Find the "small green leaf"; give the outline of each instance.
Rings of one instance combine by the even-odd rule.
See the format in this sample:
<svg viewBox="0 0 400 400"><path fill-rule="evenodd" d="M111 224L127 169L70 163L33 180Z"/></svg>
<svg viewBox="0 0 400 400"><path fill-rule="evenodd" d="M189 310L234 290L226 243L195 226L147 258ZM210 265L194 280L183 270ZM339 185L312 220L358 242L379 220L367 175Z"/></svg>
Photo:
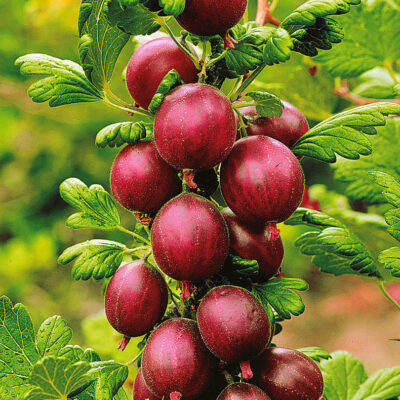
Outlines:
<svg viewBox="0 0 400 400"><path fill-rule="evenodd" d="M165 76L162 80L158 87L156 92L152 99L148 108L148 110L154 114L156 113L166 95L172 90L176 87L185 83L181 79L177 71L172 68Z"/></svg>
<svg viewBox="0 0 400 400"><path fill-rule="evenodd" d="M80 44L84 49L80 49L81 63L86 75L90 81L96 87L101 91L108 88L108 83L111 79L118 56L129 39L129 35L123 32L118 28L110 26L104 15L103 9L105 0L83 0L81 6L79 16L79 36L84 38Z"/></svg>
<svg viewBox="0 0 400 400"><path fill-rule="evenodd" d="M100 361L100 356L94 350L90 349L83 350L80 346L76 345L69 345L61 349L58 355L69 360L74 363L80 361L95 362Z"/></svg>
<svg viewBox="0 0 400 400"><path fill-rule="evenodd" d="M147 136L152 134L152 130L141 122L120 122L108 126L102 129L96 136L96 146L103 148L107 146L112 147L118 147L124 144L132 144L136 143Z"/></svg>
<svg viewBox="0 0 400 400"><path fill-rule="evenodd" d="M272 94L267 92L258 91L256 92L250 92L245 95L249 97L257 102L256 109L261 116L270 118L274 116L278 116L278 117L282 115L283 108L283 104L280 99L276 96Z"/></svg>
<svg viewBox="0 0 400 400"><path fill-rule="evenodd" d="M350 274L365 275L379 278L380 274L370 253L366 247L355 234L350 231L344 224L333 218L321 212L310 210L303 208L298 208L290 219L286 221L286 225L308 225L312 230L301 235L295 243L300 249L303 254L314 256L312 262L319 267L324 272L336 275Z"/></svg>
<svg viewBox="0 0 400 400"><path fill-rule="evenodd" d="M74 260L76 260L72 269L72 275L75 280L86 280L93 278L99 280L113 276L116 271L122 262L126 246L119 243L105 240L91 240L77 244L65 250L58 259L58 263L66 264Z"/></svg>
<svg viewBox="0 0 400 400"><path fill-rule="evenodd" d="M53 107L74 103L99 101L103 98L103 94L92 85L86 77L84 72L81 66L69 60L63 60L42 54L29 54L17 59L15 63L20 69L21 74L25 75L40 76L46 76L30 86L28 93L34 102L40 103L48 101L50 106Z"/></svg>
<svg viewBox="0 0 400 400"><path fill-rule="evenodd" d="M153 33L160 29L161 26L156 22L157 15L151 12L142 4L134 3L121 5L119 0L109 0L106 7L105 14L108 21L112 26L117 28L129 35L145 35Z"/></svg>
<svg viewBox="0 0 400 400"><path fill-rule="evenodd" d="M380 253L378 259L380 263L384 264L385 268L390 271L393 277L397 277L400 278L400 247L394 247L385 250Z"/></svg>
<svg viewBox="0 0 400 400"><path fill-rule="evenodd" d="M398 365L397 367L381 369L373 374L365 381L364 381L352 400L384 400L400 396L400 368Z"/></svg>
<svg viewBox="0 0 400 400"><path fill-rule="evenodd" d="M3 400L13 400L25 394L30 388L30 384L28 379L33 365L38 361L40 357L35 344L35 335L33 325L29 314L25 306L18 304L13 307L9 298L3 295L0 299L0 379L1 383L0 388L0 398Z"/></svg>
<svg viewBox="0 0 400 400"><path fill-rule="evenodd" d="M362 363L350 354L343 351L339 351L331 354L332 358L328 360L321 361L320 366L324 381L324 397L329 400L354 400L354 396L362 384L367 380L368 376Z"/></svg>
<svg viewBox="0 0 400 400"><path fill-rule="evenodd" d="M67 346L72 337L72 330L67 326L65 321L59 316L53 316L44 321L40 327L38 331L36 341L39 354L43 357L52 355L57 356L61 349Z"/></svg>
<svg viewBox="0 0 400 400"><path fill-rule="evenodd" d="M260 284L254 285L252 290L257 297L264 303L268 303L283 319L291 319L291 314L298 316L304 312L305 307L300 296L292 290L304 291L308 289L308 284L304 281L300 279L283 278L270 280L264 284Z"/></svg>
<svg viewBox="0 0 400 400"><path fill-rule="evenodd" d="M75 178L69 178L60 185L60 196L69 204L80 209L82 213L72 215L67 221L68 226L75 229L84 228L113 229L117 227L120 223L120 217L117 209L110 195L106 192L102 186L98 185L93 185L88 188L83 182Z"/></svg>
<svg viewBox="0 0 400 400"><path fill-rule="evenodd" d="M95 400L108 400L115 396L126 380L128 376L128 367L117 363L113 361L101 361L91 363L91 369L89 372L90 377L95 380L94 386Z"/></svg>
<svg viewBox="0 0 400 400"><path fill-rule="evenodd" d="M303 136L298 140L292 148L292 151L297 155L309 156L318 160L332 163L336 161L336 153L342 157L355 160L360 158L360 155L369 155L372 151L372 146L366 135L376 134L375 126L383 126L386 122L384 115L400 113L400 106L393 103L376 103L355 108L338 114L320 123L312 128Z"/></svg>
<svg viewBox="0 0 400 400"><path fill-rule="evenodd" d="M254 69L258 66L262 64L263 58L263 54L261 50L252 44L241 41L233 48L235 49L230 49L226 54L225 59L226 65L228 69L234 71L238 74L241 75L245 74Z"/></svg>
<svg viewBox="0 0 400 400"><path fill-rule="evenodd" d="M186 1L184 0L159 0L159 4L163 9L164 14L169 15L176 17L180 15L184 10Z"/></svg>
<svg viewBox="0 0 400 400"><path fill-rule="evenodd" d="M93 380L88 374L90 368L90 364L86 362L71 363L70 359L58 358L51 356L47 356L34 365L30 379L30 383L34 386L25 397L26 400L64 400L68 397L78 394L88 387Z"/></svg>
<svg viewBox="0 0 400 400"><path fill-rule="evenodd" d="M304 348L296 349L301 352L313 360L317 362L319 362L324 359L324 360L328 360L333 357L328 353L322 349L318 347L306 347L308 348Z"/></svg>
<svg viewBox="0 0 400 400"><path fill-rule="evenodd" d="M267 37L263 55L264 61L267 65L271 65L281 63L286 61L290 58L293 47L293 42L289 34L285 29L279 28L272 28L268 37Z"/></svg>

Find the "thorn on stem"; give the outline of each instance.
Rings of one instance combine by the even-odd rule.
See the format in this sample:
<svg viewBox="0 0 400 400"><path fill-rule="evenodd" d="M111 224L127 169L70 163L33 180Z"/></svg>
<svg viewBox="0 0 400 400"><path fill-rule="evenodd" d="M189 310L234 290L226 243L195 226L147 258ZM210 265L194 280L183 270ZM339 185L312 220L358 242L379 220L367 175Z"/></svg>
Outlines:
<svg viewBox="0 0 400 400"><path fill-rule="evenodd" d="M231 37L228 31L222 36L222 37L224 41L224 49L228 48L233 49L235 48L234 44L238 44L238 41Z"/></svg>

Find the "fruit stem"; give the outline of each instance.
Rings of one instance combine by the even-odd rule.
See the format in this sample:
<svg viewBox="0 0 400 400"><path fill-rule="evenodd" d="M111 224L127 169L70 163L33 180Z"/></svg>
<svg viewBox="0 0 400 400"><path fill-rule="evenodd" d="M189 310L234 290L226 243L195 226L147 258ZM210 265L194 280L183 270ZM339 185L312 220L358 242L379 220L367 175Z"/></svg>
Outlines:
<svg viewBox="0 0 400 400"><path fill-rule="evenodd" d="M199 71L200 69L200 64L198 58L187 49L179 42L170 28L166 22L162 22L161 24L164 29L165 29L172 39L177 45L193 62L195 66Z"/></svg>
<svg viewBox="0 0 400 400"><path fill-rule="evenodd" d="M104 92L113 99L118 102L125 106L126 106L130 105L125 101L124 100L119 98L118 96L113 93L108 83L105 83L104 88Z"/></svg>
<svg viewBox="0 0 400 400"><path fill-rule="evenodd" d="M228 371L224 370L221 372L223 373L228 384L233 384L234 382L234 380L232 376Z"/></svg>
<svg viewBox="0 0 400 400"><path fill-rule="evenodd" d="M145 347L143 347L137 354L133 359L125 363L125 365L129 366L131 364L135 363L143 353L145 349Z"/></svg>
<svg viewBox="0 0 400 400"><path fill-rule="evenodd" d="M240 363L240 367L242 372L242 376L244 380L249 380L253 378L253 373L251 369L250 362L251 361L244 361Z"/></svg>
<svg viewBox="0 0 400 400"><path fill-rule="evenodd" d="M231 96L231 101L236 101L238 98L250 85L263 70L266 66L266 65L267 64L263 63L255 69L250 75L240 86L235 93Z"/></svg>
<svg viewBox="0 0 400 400"><path fill-rule="evenodd" d="M135 108L135 110L132 109L124 106L121 106L112 102L106 96L103 100L104 103L109 106L112 107L128 112L130 114L136 114L145 116L149 117L153 117L153 115L149 112L143 109Z"/></svg>
<svg viewBox="0 0 400 400"><path fill-rule="evenodd" d="M250 102L244 103L246 102L242 102L240 103L232 104L232 106L234 109L238 109L250 106L254 106L258 104L255 102Z"/></svg>
<svg viewBox="0 0 400 400"><path fill-rule="evenodd" d="M228 49L225 49L219 56L212 59L207 63L207 68L208 68L216 63L225 57L228 51Z"/></svg>
<svg viewBox="0 0 400 400"><path fill-rule="evenodd" d="M238 117L240 122L240 127L239 125L240 130L240 134L241 138L245 137L247 136L246 125L243 118L243 114L238 110L240 109L235 109L235 111Z"/></svg>
<svg viewBox="0 0 400 400"><path fill-rule="evenodd" d="M149 245L151 245L151 242L140 235L125 228L119 225L118 224L117 229L136 238Z"/></svg>
<svg viewBox="0 0 400 400"><path fill-rule="evenodd" d="M396 300L392 298L390 294L387 291L384 284L384 281L380 280L376 282L377 283L381 291L386 298L400 311L400 304L398 304Z"/></svg>
<svg viewBox="0 0 400 400"><path fill-rule="evenodd" d="M393 68L393 63L390 61L386 61L385 63L384 61L384 66L390 75L393 80L395 84L400 84L400 81L396 75L396 74Z"/></svg>
<svg viewBox="0 0 400 400"><path fill-rule="evenodd" d="M148 250L150 246L138 246L140 247L136 247L131 249L126 249L125 252L127 254L135 253L135 252L143 250Z"/></svg>

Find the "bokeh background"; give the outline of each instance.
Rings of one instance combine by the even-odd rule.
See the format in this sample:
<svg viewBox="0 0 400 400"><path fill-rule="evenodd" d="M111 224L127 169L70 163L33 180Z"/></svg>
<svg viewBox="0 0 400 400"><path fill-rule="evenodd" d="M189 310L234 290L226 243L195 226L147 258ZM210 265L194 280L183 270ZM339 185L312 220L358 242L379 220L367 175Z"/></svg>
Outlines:
<svg viewBox="0 0 400 400"><path fill-rule="evenodd" d="M63 249L75 243L96 237L117 240L126 239L117 233L97 232L89 230L74 231L65 227L65 219L72 211L59 197L58 186L67 177L76 177L88 184L98 183L109 189L109 168L118 149L99 149L94 146L95 135L104 125L125 120L127 116L102 104L79 104L50 109L48 104L33 104L26 93L30 80L20 76L13 60L26 53L45 53L61 58L77 61L77 19L80 0L0 0L0 289L0 293L26 305L31 313L35 326L50 315L60 314L74 330L74 343L94 348L103 355L121 360L133 358L134 345L123 356L114 350L120 338L108 326L104 318L101 285L93 282L72 281L69 266L59 266L56 260ZM307 256L302 256L293 244L302 229L281 226L286 252L283 270L286 276L303 278L310 283L310 291L304 295L306 310L304 314L284 323L284 331L275 339L278 345L296 348L317 345L328 351L347 350L363 361L369 372L399 364L400 343L388 340L400 337L400 314L382 295L374 282L353 276L335 277L320 273ZM311 60L298 54L283 66L269 68L255 85L277 93L300 109L313 124L350 105L333 93L334 81L319 65L317 75L310 74ZM344 186L334 181L332 167L303 160L308 185L312 186L311 195L320 201L324 211L363 209L363 204L351 204L344 195ZM127 44L118 62L112 85L114 91L127 100L129 96L122 79L123 71L134 48L134 42ZM395 245L387 234L372 227L363 227L359 232L373 251ZM279 19L302 1L281 0L276 13ZM395 282L388 286L391 294L400 300L400 286ZM128 226L134 222L133 216L123 212L124 222ZM254 15L256 0L252 0L250 15Z"/></svg>

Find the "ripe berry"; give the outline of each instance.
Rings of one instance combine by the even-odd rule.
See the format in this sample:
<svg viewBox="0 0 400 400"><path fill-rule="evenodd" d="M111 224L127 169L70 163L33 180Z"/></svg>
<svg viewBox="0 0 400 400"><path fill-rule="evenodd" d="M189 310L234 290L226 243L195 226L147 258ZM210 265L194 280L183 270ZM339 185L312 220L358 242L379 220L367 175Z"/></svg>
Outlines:
<svg viewBox="0 0 400 400"><path fill-rule="evenodd" d="M108 320L115 330L126 336L119 346L124 349L130 337L137 337L149 332L165 313L168 301L168 292L166 284L160 273L154 269L147 266L143 260L138 260L125 265L117 271L110 281L107 288L105 296L105 311Z"/></svg>
<svg viewBox="0 0 400 400"><path fill-rule="evenodd" d="M181 189L181 183L175 170L166 163L159 155L153 142L146 141L136 144L126 146L119 154L115 160L111 172L111 188L114 196L120 204L129 210L150 213L158 211L163 204L178 194Z"/></svg>
<svg viewBox="0 0 400 400"><path fill-rule="evenodd" d="M162 271L176 280L195 282L209 278L219 270L227 257L229 249L229 235L227 225L221 214L214 204L200 196L192 194L182 194L168 202L158 213L154 221L151 232L151 236L154 258Z"/></svg>
<svg viewBox="0 0 400 400"><path fill-rule="evenodd" d="M236 130L235 115L229 100L216 88L202 84L191 84L178 87L166 96L156 114L154 129L154 136L157 149L164 160L177 169L186 169L207 170L219 164L230 152L236 137Z"/></svg>
<svg viewBox="0 0 400 400"><path fill-rule="evenodd" d="M136 377L134 385L134 389L133 400L160 400L160 398L154 395L147 386L144 380L142 369L140 368Z"/></svg>
<svg viewBox="0 0 400 400"><path fill-rule="evenodd" d="M202 338L209 350L220 359L229 363L241 363L243 375L246 380L253 376L247 362L262 352L268 344L271 332L269 319L263 307L254 295L244 289L233 286L220 286L213 289L203 298L198 309L197 320Z"/></svg>
<svg viewBox="0 0 400 400"><path fill-rule="evenodd" d="M261 389L256 386L250 384L244 383L234 383L225 388L220 394L216 400L271 400L270 397L265 394Z"/></svg>
<svg viewBox="0 0 400 400"><path fill-rule="evenodd" d="M269 348L264 352L251 363L254 373L254 379L258 386L262 388L273 400L320 400L323 394L323 380L321 372L317 365L311 359L300 352L283 348Z"/></svg>
<svg viewBox="0 0 400 400"><path fill-rule="evenodd" d="M158 396L173 400L184 399L190 400L195 399L211 385L216 366L216 361L205 346L201 338L196 322L188 319L170 319L162 324L151 334L144 351L142 361L142 370L145 381L149 388Z"/></svg>
<svg viewBox="0 0 400 400"><path fill-rule="evenodd" d="M245 259L252 260L257 260L259 265L259 278L262 280L267 280L276 274L279 270L281 266L284 254L284 250L282 240L280 236L274 239L270 239L270 225L264 223L260 225L242 222L228 207L221 212L228 226L230 238L230 249L236 254Z"/></svg>
<svg viewBox="0 0 400 400"><path fill-rule="evenodd" d="M263 136L255 136L242 139L236 142L228 158L223 162L221 170L221 189L227 203L234 213L247 223L281 222L289 218L300 204L302 199L304 188L304 177L302 169L297 159L287 147L275 139Z"/></svg>
<svg viewBox="0 0 400 400"><path fill-rule="evenodd" d="M254 136L259 135L271 137L279 141L288 147L292 147L298 139L304 135L309 129L308 123L304 115L299 110L289 103L285 101L281 101L284 105L283 111L281 117L274 116L270 118L260 116L254 106L247 107L239 110L246 118L248 125L246 129L248 136Z"/></svg>
<svg viewBox="0 0 400 400"><path fill-rule="evenodd" d="M136 50L128 64L126 74L126 84L131 95L137 104L143 108L147 109L159 85L164 77L171 69L175 69L179 74L182 80L187 83L191 83L196 81L198 71L192 61L175 43L170 37L163 37L148 42Z"/></svg>
<svg viewBox="0 0 400 400"><path fill-rule="evenodd" d="M247 6L248 0L221 0L217 1L213 0L186 0L186 5L184 11L177 19L177 20L182 27L191 33L202 36L211 36L219 34L222 35L239 22L243 16Z"/></svg>

